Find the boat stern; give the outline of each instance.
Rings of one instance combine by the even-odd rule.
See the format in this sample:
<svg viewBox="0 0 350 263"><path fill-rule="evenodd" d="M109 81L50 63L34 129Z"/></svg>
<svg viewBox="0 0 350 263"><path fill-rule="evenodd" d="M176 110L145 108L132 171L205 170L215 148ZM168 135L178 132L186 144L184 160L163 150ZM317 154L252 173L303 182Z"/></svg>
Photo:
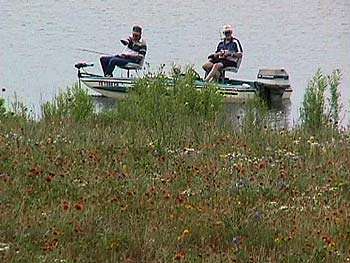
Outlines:
<svg viewBox="0 0 350 263"><path fill-rule="evenodd" d="M260 69L257 76L256 84L259 89L261 95L270 100L289 99L292 92L292 88L291 88L289 80L289 76L285 69Z"/></svg>

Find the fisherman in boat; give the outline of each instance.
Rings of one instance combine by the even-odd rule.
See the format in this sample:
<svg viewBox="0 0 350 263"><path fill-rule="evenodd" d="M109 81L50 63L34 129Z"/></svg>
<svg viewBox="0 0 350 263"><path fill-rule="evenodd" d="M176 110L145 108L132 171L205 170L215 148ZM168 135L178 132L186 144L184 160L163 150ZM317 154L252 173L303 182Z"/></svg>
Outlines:
<svg viewBox="0 0 350 263"><path fill-rule="evenodd" d="M222 70L229 67L238 68L238 63L241 59L243 54L243 50L239 40L235 36L234 38L234 33L233 29L231 25L224 25L223 28L224 39L218 45L215 53L208 56L209 61L203 65L203 69L207 72L206 73L205 81L209 82L214 80L218 80L220 78Z"/></svg>
<svg viewBox="0 0 350 263"><path fill-rule="evenodd" d="M126 51L125 51L120 54L115 55L111 56L101 56L100 61L105 77L113 77L113 72L116 66L123 68L129 63L132 63L141 65L146 55L147 47L145 40L141 38L142 34L142 28L136 25L132 29L132 34L127 40L121 39L121 43L127 47Z"/></svg>

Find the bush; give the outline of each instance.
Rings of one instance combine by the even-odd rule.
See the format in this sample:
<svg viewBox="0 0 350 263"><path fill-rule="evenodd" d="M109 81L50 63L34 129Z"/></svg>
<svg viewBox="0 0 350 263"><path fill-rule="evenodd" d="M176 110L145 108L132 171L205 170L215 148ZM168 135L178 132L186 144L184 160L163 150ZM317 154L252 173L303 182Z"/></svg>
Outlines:
<svg viewBox="0 0 350 263"><path fill-rule="evenodd" d="M195 86L196 75L192 69L188 69L183 75L175 71L171 79L167 78L162 70L153 76L151 75L139 80L136 84L126 100L122 102L118 105L118 113L121 120L136 124L149 131L153 141L157 141L160 144L169 144L184 137L188 131L197 134L202 130L205 125L216 120L216 118L221 111L223 103L223 96L219 94L214 86L198 91Z"/></svg>
<svg viewBox="0 0 350 263"><path fill-rule="evenodd" d="M93 114L94 110L94 105L92 100L85 89L82 88L77 85L75 85L66 91L60 94L51 102L46 102L42 107L42 111L43 119L53 119L72 118L77 121L85 120Z"/></svg>
<svg viewBox="0 0 350 263"><path fill-rule="evenodd" d="M319 68L312 80L310 81L305 93L303 102L302 107L300 110L300 116L302 125L306 128L316 129L329 124L329 123L333 123L333 127L337 127L339 119L340 103L340 95L339 88L341 75L339 70L335 70L331 75L325 76ZM330 98L326 99L326 94L327 88L329 88L330 94ZM328 106L326 103L328 100Z"/></svg>
<svg viewBox="0 0 350 263"><path fill-rule="evenodd" d="M0 98L0 117L2 117L6 115L7 109L6 111L5 100L2 98Z"/></svg>

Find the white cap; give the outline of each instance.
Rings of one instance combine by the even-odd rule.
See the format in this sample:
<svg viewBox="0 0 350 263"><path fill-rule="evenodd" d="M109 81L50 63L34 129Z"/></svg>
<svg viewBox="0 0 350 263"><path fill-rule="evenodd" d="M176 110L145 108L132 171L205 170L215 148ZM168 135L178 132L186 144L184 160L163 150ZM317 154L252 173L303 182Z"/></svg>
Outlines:
<svg viewBox="0 0 350 263"><path fill-rule="evenodd" d="M233 27L231 25L227 24L228 25L224 25L223 28L223 32L231 31L233 34L234 30Z"/></svg>

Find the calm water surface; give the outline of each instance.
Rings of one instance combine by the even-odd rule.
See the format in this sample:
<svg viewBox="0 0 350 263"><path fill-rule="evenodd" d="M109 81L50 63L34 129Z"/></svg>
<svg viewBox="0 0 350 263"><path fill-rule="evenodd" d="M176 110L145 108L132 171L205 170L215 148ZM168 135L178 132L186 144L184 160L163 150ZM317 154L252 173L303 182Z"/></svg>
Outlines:
<svg viewBox="0 0 350 263"><path fill-rule="evenodd" d="M60 90L76 82L76 72L73 66L75 62L83 60L98 63L98 55L81 52L76 48L87 48L109 53L119 52L122 48L118 40L128 35L132 24L137 23L144 26L144 35L148 42L149 50L147 61L155 68L161 64L171 65L173 63L184 65L191 64L201 71L200 67L205 61L208 54L214 50L219 40L219 31L222 25L228 23L233 24L244 49L244 58L237 78L254 79L259 68L272 67L283 67L289 72L294 90L290 106L290 120L296 120L307 83L319 66L327 73L339 67L343 73L342 91L345 116L350 96L350 0L279 0L242 0L230 1L194 0L190 1L160 0L147 1L143 0L76 0L68 1L38 0L34 1L16 0L0 0L0 87L7 91L0 91L0 96L13 99L15 93L20 101L37 108L39 104L52 98ZM96 66L95 71L100 72L100 68Z"/></svg>

